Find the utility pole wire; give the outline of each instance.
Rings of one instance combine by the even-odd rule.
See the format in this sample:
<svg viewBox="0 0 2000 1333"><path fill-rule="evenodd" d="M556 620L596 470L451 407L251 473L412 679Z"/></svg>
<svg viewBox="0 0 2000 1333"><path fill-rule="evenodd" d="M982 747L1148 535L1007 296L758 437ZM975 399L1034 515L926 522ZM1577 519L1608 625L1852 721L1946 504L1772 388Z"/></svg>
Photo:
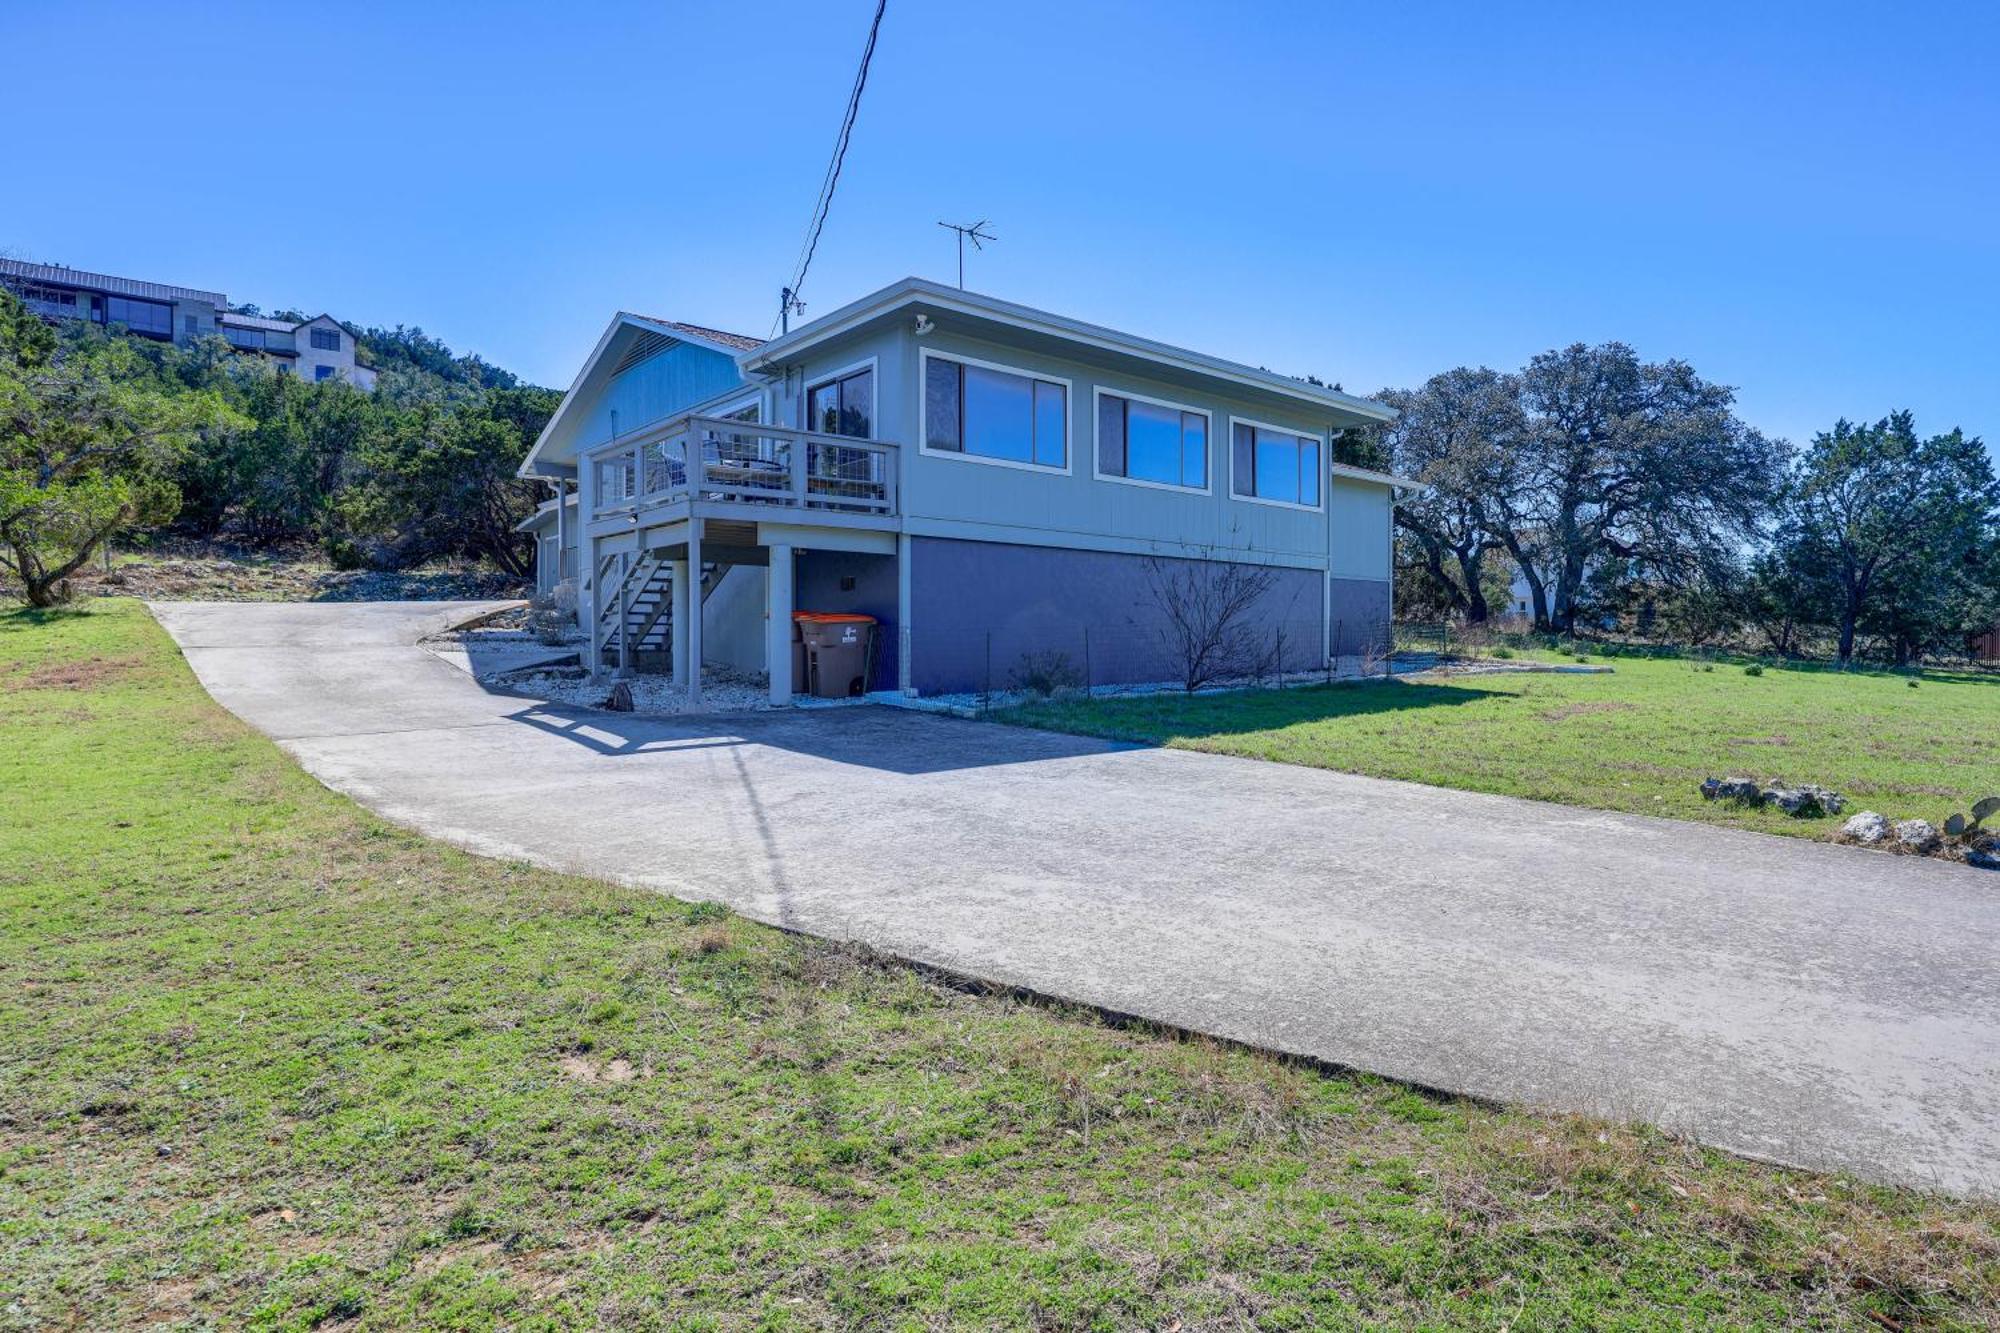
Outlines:
<svg viewBox="0 0 2000 1333"><path fill-rule="evenodd" d="M778 324L788 328L789 314L804 308L799 293L813 258L835 192L868 75L887 1L878 1L856 77L845 111L833 154L823 180L799 260L791 281L782 291Z"/></svg>

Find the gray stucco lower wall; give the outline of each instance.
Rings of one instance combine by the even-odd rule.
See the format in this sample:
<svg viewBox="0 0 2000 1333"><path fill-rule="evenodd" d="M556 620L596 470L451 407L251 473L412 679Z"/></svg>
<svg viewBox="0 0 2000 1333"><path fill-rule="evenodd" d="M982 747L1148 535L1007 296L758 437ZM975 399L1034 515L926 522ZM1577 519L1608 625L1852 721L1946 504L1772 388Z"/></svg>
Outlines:
<svg viewBox="0 0 2000 1333"><path fill-rule="evenodd" d="M1149 557L1120 553L921 537L912 540L912 677L920 694L1011 688L1028 659L1061 653L1079 677L1087 667L1092 684L1134 683L1177 679L1181 667L1166 632L1168 621ZM1286 670L1315 670L1324 662L1320 571L1257 565L1269 571L1271 582L1241 622L1244 634L1258 650L1282 651ZM1166 566L1185 569L1207 563L1172 559Z"/></svg>
<svg viewBox="0 0 2000 1333"><path fill-rule="evenodd" d="M1387 580L1333 578L1330 587L1331 628L1335 655L1355 655L1371 647L1379 650L1389 642L1392 602L1392 586Z"/></svg>

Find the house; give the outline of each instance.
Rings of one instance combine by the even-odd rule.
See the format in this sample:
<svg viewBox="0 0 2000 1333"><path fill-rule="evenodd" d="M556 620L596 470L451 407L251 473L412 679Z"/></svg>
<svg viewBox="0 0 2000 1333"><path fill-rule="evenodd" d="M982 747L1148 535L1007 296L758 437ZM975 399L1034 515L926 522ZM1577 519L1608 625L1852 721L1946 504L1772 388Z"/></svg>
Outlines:
<svg viewBox="0 0 2000 1333"><path fill-rule="evenodd" d="M302 321L271 319L233 313L223 293L93 273L64 266L0 259L0 281L22 298L30 310L48 319L80 319L106 326L118 325L131 335L185 345L200 338L220 335L235 349L275 364L279 370L317 381L338 378L372 391L376 372L357 362L355 338L328 314Z"/></svg>
<svg viewBox="0 0 2000 1333"><path fill-rule="evenodd" d="M376 371L358 363L356 340L338 321L323 313L309 320L295 321L243 315L225 311L216 317L217 331L239 352L259 357L275 365L280 373L293 373L315 382L339 378L372 392L376 381Z"/></svg>
<svg viewBox="0 0 2000 1333"><path fill-rule="evenodd" d="M672 666L697 697L704 662L769 673L773 701L791 697L793 611L863 612L881 623L870 688L929 693L1006 686L1024 664L1059 657L1097 684L1178 678L1163 590L1246 570L1244 632L1289 669L1312 669L1385 640L1392 602L1391 508L1409 481L1329 461L1332 432L1393 416L1385 406L1304 381L917 278L907 278L768 341L626 312L613 319L520 469L557 492L523 527L538 537L542 586L573 579L594 669Z"/></svg>

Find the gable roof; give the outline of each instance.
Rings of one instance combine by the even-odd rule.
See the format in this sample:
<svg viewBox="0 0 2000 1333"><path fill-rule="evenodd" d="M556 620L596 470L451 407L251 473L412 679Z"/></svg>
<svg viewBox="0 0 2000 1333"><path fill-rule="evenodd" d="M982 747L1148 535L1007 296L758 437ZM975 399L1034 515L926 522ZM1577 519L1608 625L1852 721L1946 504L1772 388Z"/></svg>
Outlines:
<svg viewBox="0 0 2000 1333"><path fill-rule="evenodd" d="M628 331L689 344L728 358L732 363L761 344L760 340L699 326L623 311L616 313L583 364L552 415L519 466L516 474L523 477L569 475L567 471L556 473L543 473L541 458L544 450L567 420L580 397L591 388L601 371L608 377L618 366L606 354Z"/></svg>
<svg viewBox="0 0 2000 1333"><path fill-rule="evenodd" d="M1365 421L1395 420L1396 410L1383 404L1285 375L912 276L899 281L765 343L737 358L745 376L776 366L810 346L912 307L956 314L1025 331L1071 345L1086 346L1312 404Z"/></svg>
<svg viewBox="0 0 2000 1333"><path fill-rule="evenodd" d="M712 344L735 351L750 351L762 346L766 340L753 337L651 316L637 315L636 317L696 341Z"/></svg>

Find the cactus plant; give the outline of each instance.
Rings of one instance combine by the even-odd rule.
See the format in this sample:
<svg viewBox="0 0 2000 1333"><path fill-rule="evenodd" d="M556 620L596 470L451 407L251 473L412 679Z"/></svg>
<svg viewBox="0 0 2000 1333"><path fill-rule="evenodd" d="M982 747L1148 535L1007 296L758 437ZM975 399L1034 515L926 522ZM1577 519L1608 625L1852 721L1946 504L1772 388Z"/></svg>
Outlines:
<svg viewBox="0 0 2000 1333"><path fill-rule="evenodd" d="M2000 796L1989 796L1973 804L1970 814L1954 813L1945 820L1943 828L1945 834L1954 839L1964 839L1980 833L1985 820L2000 812Z"/></svg>

